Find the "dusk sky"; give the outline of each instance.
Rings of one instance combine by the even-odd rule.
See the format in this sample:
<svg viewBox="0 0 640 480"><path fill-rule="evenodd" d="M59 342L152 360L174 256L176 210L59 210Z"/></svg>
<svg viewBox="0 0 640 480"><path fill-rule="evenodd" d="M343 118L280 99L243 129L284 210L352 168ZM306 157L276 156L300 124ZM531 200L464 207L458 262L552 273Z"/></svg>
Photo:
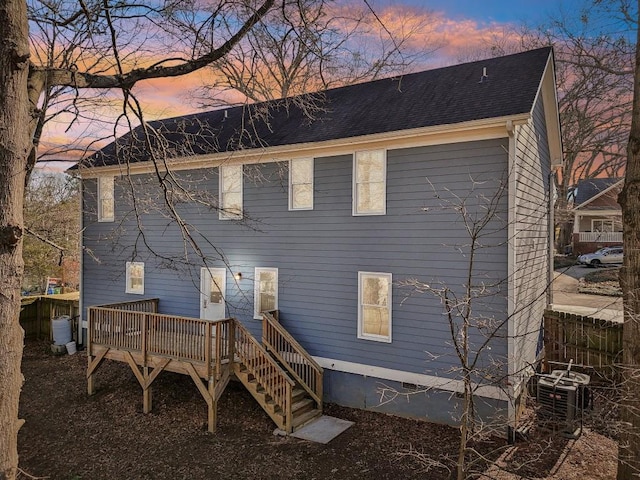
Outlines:
<svg viewBox="0 0 640 480"><path fill-rule="evenodd" d="M390 1L389 4L400 3L410 4L445 13L447 17L453 20L472 20L482 23L496 22L501 23L513 22L518 23L526 22L537 23L545 20L550 14L554 14L560 6L571 8L579 5L583 2L572 0L478 0L405 0L405 2Z"/></svg>
<svg viewBox="0 0 640 480"><path fill-rule="evenodd" d="M436 52L428 56L426 62L412 69L419 70L452 64L467 59L470 52L488 46L494 36L498 36L510 26L526 24L532 26L541 24L562 11L577 13L584 0L370 0L370 4L391 31L408 18L417 21L427 18L428 30L412 39L413 48L419 49L437 42L439 46ZM146 114L149 119L165 118L197 111L196 105L185 92L202 83L201 73L179 79L161 79L136 86L136 93L145 105ZM69 134L86 138L105 136L95 127L90 127L89 131L80 131L81 124L65 133L66 125L63 118L58 125L50 125L43 139L41 152L48 146L68 143ZM362 0L346 0L356 2Z"/></svg>

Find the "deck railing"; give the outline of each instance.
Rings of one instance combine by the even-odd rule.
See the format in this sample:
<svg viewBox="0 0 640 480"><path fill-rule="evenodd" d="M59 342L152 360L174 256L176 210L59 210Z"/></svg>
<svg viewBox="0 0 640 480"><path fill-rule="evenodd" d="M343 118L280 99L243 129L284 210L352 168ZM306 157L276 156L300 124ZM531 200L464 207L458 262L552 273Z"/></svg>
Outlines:
<svg viewBox="0 0 640 480"><path fill-rule="evenodd" d="M148 354L207 364L209 368L217 365L215 371L219 374L221 362L229 359L231 349L229 336L232 319L226 319L214 321L154 313L150 310L157 309L157 302L131 302L116 305L89 307L88 337L89 355L94 344L116 349L142 353L146 359ZM134 309L130 311L126 307Z"/></svg>
<svg viewBox="0 0 640 480"><path fill-rule="evenodd" d="M265 346L284 366L317 403L322 407L323 387L323 369L299 343L284 329L271 312L264 312L263 316L262 341Z"/></svg>
<svg viewBox="0 0 640 480"><path fill-rule="evenodd" d="M100 305L99 307L121 310L134 311L141 312L158 313L159 298L152 298L150 299L145 299L134 301L122 302L111 304Z"/></svg>
<svg viewBox="0 0 640 480"><path fill-rule="evenodd" d="M292 392L295 383L243 325L238 322L234 322L235 342L235 353L241 363L246 367L249 372L263 387L268 395L272 397L275 403L280 406L287 417L285 421L287 428L291 428L292 422L291 414Z"/></svg>
<svg viewBox="0 0 640 480"><path fill-rule="evenodd" d="M90 347L94 344L104 345L113 348L123 349L133 351L143 351L142 339L143 333L148 330L144 327L145 312L131 311L109 307L89 307L89 313L88 334Z"/></svg>
<svg viewBox="0 0 640 480"><path fill-rule="evenodd" d="M174 359L180 362L191 376L218 380L222 378L233 364L242 364L242 372L247 372L264 390L274 403L263 405L273 413L283 414L284 419L282 427L289 432L293 431L292 395L297 381L309 394L322 410L322 369L304 349L277 321L277 312L268 312L263 315L263 345L239 322L231 318L213 321L158 313L158 299L153 299L134 302L88 307L88 353L90 360L88 389L92 392L91 375L110 349L125 351L124 358L131 364L147 367L149 362L156 365L157 357L164 357L163 364L148 378L135 369L136 374L146 392L154 377ZM206 388L197 384L203 395L213 405L212 394ZM223 361L227 364L223 372Z"/></svg>

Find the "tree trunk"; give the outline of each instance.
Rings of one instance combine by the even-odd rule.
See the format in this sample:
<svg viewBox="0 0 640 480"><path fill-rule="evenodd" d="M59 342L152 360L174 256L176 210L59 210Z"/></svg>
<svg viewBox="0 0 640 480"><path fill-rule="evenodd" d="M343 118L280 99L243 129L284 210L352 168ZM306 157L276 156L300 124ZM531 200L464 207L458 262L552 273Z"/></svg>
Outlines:
<svg viewBox="0 0 640 480"><path fill-rule="evenodd" d="M625 183L618 200L622 207L623 223L624 263L620 273L620 279L624 297L623 362L622 382L623 398L621 408L622 433L620 439L617 480L640 478L640 405L640 379L638 374L640 367L640 30L638 30L635 64L631 130L627 152L628 157L626 170Z"/></svg>
<svg viewBox="0 0 640 480"><path fill-rule="evenodd" d="M23 332L19 324L20 290L23 274L22 247L23 219L22 215L26 162L31 144L29 133L29 105L27 91L29 49L26 4L25 0L3 0L0 4L0 126L0 216L0 461L0 480L12 480L16 477L18 465L17 436L21 423L18 419L18 403L22 383L21 362L23 347Z"/></svg>

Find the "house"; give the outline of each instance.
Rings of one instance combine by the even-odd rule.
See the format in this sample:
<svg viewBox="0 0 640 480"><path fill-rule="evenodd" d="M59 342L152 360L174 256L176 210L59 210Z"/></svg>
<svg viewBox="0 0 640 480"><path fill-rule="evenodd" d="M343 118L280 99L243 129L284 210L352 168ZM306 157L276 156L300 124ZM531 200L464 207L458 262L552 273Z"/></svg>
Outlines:
<svg viewBox="0 0 640 480"><path fill-rule="evenodd" d="M327 402L456 424L463 387L451 332L460 340L458 326L450 326L443 302L472 297L473 321L467 339L480 356L473 373L480 416L515 423L525 385L536 363L543 311L548 304L552 234L550 175L562 158L552 49L542 49L338 88L305 97L230 108L152 122L146 129L137 128L79 164L83 195L82 325L89 344L89 391L93 391L93 375L104 357L132 364L145 393L145 411L151 408L148 388L159 370L172 369L191 375L209 405L210 420L215 423L215 400L231 374L223 368L228 362L246 386L262 385L251 393L275 419L274 397L290 398L297 378L322 378L306 391ZM284 374L278 365L265 366L280 382L264 395L269 380L249 365L256 358L269 362L262 345L288 367ZM188 347L205 353L190 356L163 342L168 332L188 336ZM300 105L305 101L315 108L311 119ZM229 319L226 323L202 323L203 319ZM276 329L280 340L268 340Z"/></svg>
<svg viewBox="0 0 640 480"><path fill-rule="evenodd" d="M582 180L576 185L573 211L574 215L573 246L573 252L577 255L593 252L602 247L620 245L622 244L622 215L621 208L617 201L618 196L622 188L624 179L620 178L594 178Z"/></svg>

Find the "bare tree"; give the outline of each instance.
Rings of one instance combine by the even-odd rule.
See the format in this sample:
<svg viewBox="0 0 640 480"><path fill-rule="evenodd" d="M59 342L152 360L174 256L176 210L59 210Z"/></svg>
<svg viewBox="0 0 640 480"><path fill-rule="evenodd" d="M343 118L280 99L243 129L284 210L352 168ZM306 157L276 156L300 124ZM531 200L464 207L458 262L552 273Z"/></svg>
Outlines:
<svg viewBox="0 0 640 480"><path fill-rule="evenodd" d="M417 50L407 41L417 34L424 34L430 32L430 25L426 20L416 21L407 17L402 19L403 26L389 36L384 30L385 26L368 6L351 5L349 10L327 2L305 0L301 2L286 2L282 9L274 10L264 17L230 53L211 66L213 83L201 90L200 99L203 105L229 104L247 100L254 102L279 99L292 100L299 106L312 112L322 104L315 97L302 94L369 80L392 74L404 73L415 62L423 60L438 47L433 41ZM234 25L226 25L230 30Z"/></svg>
<svg viewBox="0 0 640 480"><path fill-rule="evenodd" d="M510 238L508 203L509 178L516 174L505 170L502 174L495 172L473 175L468 182L447 188L430 185L433 195L426 203L425 216L445 214L455 217L449 235L457 240L442 245L443 251L456 252L463 267L454 281L450 271L441 278L434 273L431 279L414 278L401 281L400 285L409 290L408 295L431 295L440 302L447 331L447 350L442 352L426 352L430 360L440 362L445 355L449 366L440 376L449 380L448 387L455 391L460 406L452 420L459 426L460 436L457 454L437 459L429 458L414 451L406 452L427 470L444 469L460 480L481 476L491 478L486 474L487 466L505 450L505 444L496 445L488 440L496 436L504 438L509 427L514 428L513 420L491 399L484 398L489 390L504 399L511 397L510 386L526 381L535 369L531 357L531 345L535 345L542 325L542 311L549 285L544 274L547 264L535 264L521 258L513 266L519 269L512 276L488 266L485 259L507 247L526 242L534 250L544 251L548 246L533 239L545 236L538 229L548 214L549 199L544 195L536 205L531 198L527 212L518 211L514 220L522 227ZM430 389L399 391L384 386L381 393L384 403L400 397L427 393ZM509 284L514 285L518 292L511 312L508 308ZM515 356L507 352L508 342L513 343ZM519 359L516 352L529 352ZM523 382L518 388L525 390ZM547 182L541 176L539 182Z"/></svg>
<svg viewBox="0 0 640 480"><path fill-rule="evenodd" d="M267 0L218 0L212 3L195 0L150 1L144 4L109 0L8 0L0 8L0 198L0 383L4 386L0 391L0 480L13 479L17 472L17 433L22 423L18 418L18 401L22 378L20 372L23 333L18 324L19 295L23 274L22 252L25 229L23 215L24 190L39 155L38 151L47 123L53 120L80 124L102 114L117 117L108 136L113 137L138 125L135 152L122 143L114 144L124 169L143 150L153 162L158 183L158 193L165 202L164 211L182 232L186 251L198 254L197 231L180 218L179 204L186 199L218 208L212 201L188 190L169 167L169 158L189 153L193 145L170 145L163 136L162 124L148 124L136 95L139 82L162 78L183 76L219 63L242 43L250 32L267 15L277 10L297 37L306 38L307 21L323 11L322 0L298 2ZM258 149L262 145L258 131L247 121L247 127L233 143ZM182 126L208 143L217 141L210 128L186 125ZM141 220L145 205L133 199L131 213ZM269 115L256 107L246 106L250 116ZM146 242L141 224L139 242ZM290 88L284 93L291 94L296 90ZM391 51L396 52L398 45L392 45Z"/></svg>
<svg viewBox="0 0 640 480"><path fill-rule="evenodd" d="M619 197L623 215L623 237L625 253L623 266L620 272L620 279L623 292L624 310L623 345L623 381L624 392L621 413L621 418L625 427L622 432L619 444L618 480L640 478L640 308L640 27L640 2L637 2L635 11L621 10L634 24L636 31L635 60L633 78L634 83L633 94L631 130L627 147L627 163L624 187Z"/></svg>
<svg viewBox="0 0 640 480"><path fill-rule="evenodd" d="M611 28L612 13L587 1L582 8L571 12L560 11L548 22L535 28L526 26L506 30L491 40L488 46L465 55L477 58L503 55L546 45L554 45L559 109L564 155L562 168L555 173L555 184L557 196L555 206L555 220L558 231L556 246L559 250L571 243L573 215L570 209L573 189L579 180L598 177L620 177L624 172L626 159L625 148L631 121L630 104L633 78L629 67L632 57L627 27L622 30Z"/></svg>
<svg viewBox="0 0 640 480"><path fill-rule="evenodd" d="M0 289L0 381L3 387L0 391L0 479L14 479L18 473L17 434L23 421L18 419L18 403L22 380L20 371L23 333L18 322L20 305L20 290L23 275L22 244L24 232L23 209L24 188L36 161L43 117L45 93L57 88L66 88L69 93L79 98L82 89L122 91L126 101L130 100L129 93L140 80L186 75L219 60L274 6L276 0L266 0L239 7L238 3L222 1L210 4L181 0L166 2L135 3L102 1L77 2L63 1L44 1L28 5L25 0L7 0L0 8ZM68 65L55 62L37 64L30 58L29 11L38 18L31 18L63 38L74 38L76 43L67 45L69 56L75 59ZM198 12L189 19L199 24L201 30L217 40L214 47L204 48L193 39L190 50L168 41L176 31L162 26L173 26L168 18L178 18L186 12ZM228 37L220 36L219 26L223 18L235 18L236 29ZM33 35L39 40L44 37L41 32ZM76 36L77 31L85 31L84 35Z"/></svg>
<svg viewBox="0 0 640 480"><path fill-rule="evenodd" d="M505 428L505 422L501 422L489 428L483 424L476 405L479 391L488 386L502 389L507 383L509 371L506 359L491 355L491 344L502 338L506 343L508 318L501 318L493 311L496 298L505 298L506 278L496 278L483 272L478 264L483 252L498 248L508 242L507 229L508 222L505 201L509 183L504 179L496 181L471 179L470 191L462 195L450 189L439 191L431 184L435 199L440 203L439 208L455 213L466 235L462 243L448 246L464 255L466 272L461 285L452 285L442 281L430 284L414 280L405 283L413 286L418 292L432 294L441 301L449 330L449 340L455 353L455 361L449 373L455 375L462 384L461 400L462 406L459 416L460 439L455 463L456 479L463 480L469 478L486 466L486 459L477 452L474 443L494 433L496 426ZM501 236L504 240L496 242L496 238Z"/></svg>
<svg viewBox="0 0 640 480"><path fill-rule="evenodd" d="M49 276L62 278L64 284L78 285L79 247L80 224L78 215L80 200L79 186L77 180L65 174L48 173L35 171L29 183L25 196L24 218L26 235L24 241L24 252L25 268L24 287L28 289L29 287L42 284L43 278Z"/></svg>

